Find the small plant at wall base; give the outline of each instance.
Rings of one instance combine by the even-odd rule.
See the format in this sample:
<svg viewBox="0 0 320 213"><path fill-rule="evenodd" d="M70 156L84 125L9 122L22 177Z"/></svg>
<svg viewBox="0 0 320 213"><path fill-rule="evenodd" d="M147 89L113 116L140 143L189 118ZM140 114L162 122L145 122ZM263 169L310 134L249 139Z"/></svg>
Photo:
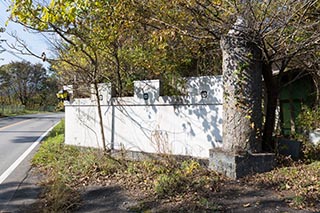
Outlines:
<svg viewBox="0 0 320 213"><path fill-rule="evenodd" d="M302 111L298 117L298 125L303 129L301 130L308 131L313 130L317 128L320 128L320 106L317 106L313 108L311 108L307 106L303 106L302 109Z"/></svg>
<svg viewBox="0 0 320 213"><path fill-rule="evenodd" d="M304 158L307 162L311 162L316 160L320 160L320 143L314 144L310 142L309 134L310 132L320 128L320 108L319 106L313 107L315 108L310 108L306 106L302 106L302 111L298 117L298 125L301 129L300 132L295 135L296 139L301 140L303 143L303 150Z"/></svg>

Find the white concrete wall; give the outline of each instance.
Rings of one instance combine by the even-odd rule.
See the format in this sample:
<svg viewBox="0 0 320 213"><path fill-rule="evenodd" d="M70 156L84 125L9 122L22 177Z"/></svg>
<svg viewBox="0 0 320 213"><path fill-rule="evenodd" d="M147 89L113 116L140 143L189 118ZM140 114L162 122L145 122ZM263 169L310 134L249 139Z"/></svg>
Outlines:
<svg viewBox="0 0 320 213"><path fill-rule="evenodd" d="M209 149L216 147L220 147L222 142L222 105L223 95L222 80L219 75L218 77L211 77L189 78L186 84L187 96L173 97L159 96L160 84L158 80L135 82L135 89L133 97L111 98L111 89L102 90L103 102L102 109L105 135L109 148L120 149L124 148L131 151L141 151L153 153L167 153L191 156L205 158L209 158ZM65 104L66 116L66 144L93 147L102 147L97 111L96 101L93 97L92 100L88 99L79 99ZM201 95L201 91L207 91L207 97L202 99ZM146 101L142 95L148 93L148 98Z"/></svg>

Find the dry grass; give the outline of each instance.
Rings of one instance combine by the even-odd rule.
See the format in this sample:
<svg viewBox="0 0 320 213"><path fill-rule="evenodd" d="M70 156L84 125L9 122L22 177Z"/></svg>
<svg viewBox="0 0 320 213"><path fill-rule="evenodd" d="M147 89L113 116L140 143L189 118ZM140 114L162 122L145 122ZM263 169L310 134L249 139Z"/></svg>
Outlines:
<svg viewBox="0 0 320 213"><path fill-rule="evenodd" d="M196 160L179 160L168 156L162 159L139 161L141 162L128 161L124 159L114 159L98 150L68 146L64 145L63 122L54 130L43 144L33 160L34 165L48 177L43 183L46 189L41 199L42 212L67 212L75 210L82 201L79 192L84 186L93 185L105 186L117 184L131 193L140 202L130 210L141 212L151 210L156 204L158 208L169 209L177 209L188 212L210 212L223 209L214 197L222 191L229 190L227 186L233 181L203 167ZM319 207L320 193L320 161L309 164L295 164L289 163L270 172L245 178L235 184L241 190L245 190L249 186L253 186L258 189L271 190L275 193L289 191L295 195L289 202L292 208L308 209L313 210Z"/></svg>

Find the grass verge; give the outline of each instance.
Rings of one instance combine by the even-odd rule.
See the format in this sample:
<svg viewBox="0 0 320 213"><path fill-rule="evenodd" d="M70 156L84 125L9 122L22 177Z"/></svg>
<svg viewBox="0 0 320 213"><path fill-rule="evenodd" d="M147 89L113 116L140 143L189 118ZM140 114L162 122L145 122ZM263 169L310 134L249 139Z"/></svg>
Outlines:
<svg viewBox="0 0 320 213"><path fill-rule="evenodd" d="M101 171L105 174L114 172L117 163L113 162L99 151L91 149L85 149L77 147L64 145L64 120L62 120L50 133L46 138L32 160L33 165L37 167L40 171L46 175L47 179L42 183L46 189L43 195L42 204L48 212L67 212L77 207L80 201L80 198L78 190L82 185L84 181L91 178L95 172Z"/></svg>
<svg viewBox="0 0 320 213"><path fill-rule="evenodd" d="M30 110L24 109L26 110L24 110L17 112L12 112L0 113L0 118L3 117L10 117L22 115L34 114L45 113L49 113L48 111L44 111Z"/></svg>
<svg viewBox="0 0 320 213"><path fill-rule="evenodd" d="M129 190L134 190L147 199L148 202L140 202L138 206L132 207L132 210L140 212L151 208L151 203L164 201L173 202L181 207L178 209L191 208L201 210L216 210L216 205L210 203L207 197L209 193L219 190L219 184L222 176L214 172L207 171L197 162L193 160L177 161L172 158L165 158L161 160L147 160L139 162L127 161L123 159L116 159L104 154L98 150L64 145L64 123L63 121L55 127L42 144L32 161L33 165L37 167L47 178L43 183L46 189L43 194L41 205L46 212L68 212L78 207L81 201L79 193L82 187L90 184L101 185L107 185L111 183L115 183Z"/></svg>

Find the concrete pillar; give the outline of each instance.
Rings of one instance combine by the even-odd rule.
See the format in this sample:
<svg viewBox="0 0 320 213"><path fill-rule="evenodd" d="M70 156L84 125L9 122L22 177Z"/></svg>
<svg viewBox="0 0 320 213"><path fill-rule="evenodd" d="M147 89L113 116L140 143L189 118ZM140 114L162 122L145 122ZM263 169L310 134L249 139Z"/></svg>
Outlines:
<svg viewBox="0 0 320 213"><path fill-rule="evenodd" d="M260 60L261 56L261 51L260 51L248 24L243 18L239 17L233 27L221 41L221 47L223 55L223 83L224 87L223 122L222 149L210 149L209 167L232 178L239 178L252 173L269 171L274 165L274 154L269 154L261 153L261 138L262 108L261 104L262 96L262 68Z"/></svg>
<svg viewBox="0 0 320 213"><path fill-rule="evenodd" d="M239 17L233 28L229 32L221 41L221 45L223 56L223 67L224 101L223 108L224 112L223 119L223 150L236 153L257 152L261 152L261 137L262 109L261 105L262 89L262 79L261 52L258 46L250 32L246 22L243 18Z"/></svg>

